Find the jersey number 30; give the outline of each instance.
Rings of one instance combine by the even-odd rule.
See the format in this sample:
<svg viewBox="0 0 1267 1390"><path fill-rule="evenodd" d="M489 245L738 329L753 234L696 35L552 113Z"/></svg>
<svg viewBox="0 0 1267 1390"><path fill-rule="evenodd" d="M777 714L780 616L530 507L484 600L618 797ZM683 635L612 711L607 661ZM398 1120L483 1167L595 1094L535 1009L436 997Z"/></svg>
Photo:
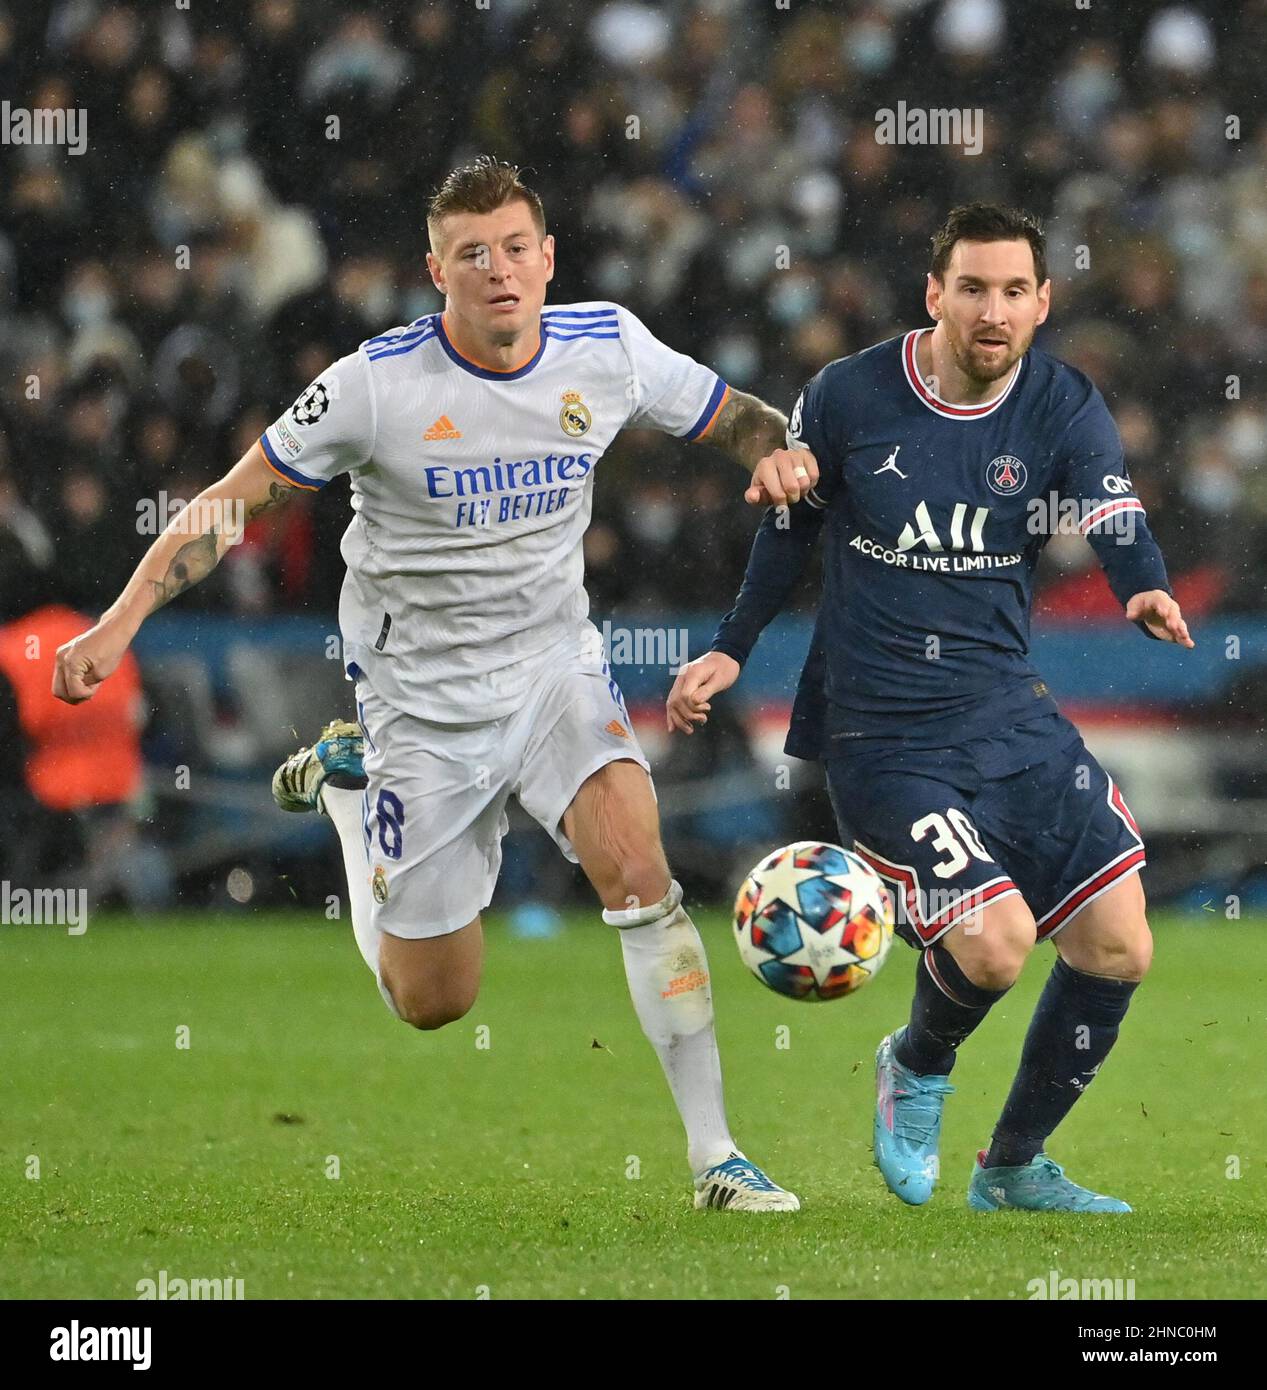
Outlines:
<svg viewBox="0 0 1267 1390"><path fill-rule="evenodd" d="M981 842L976 829L966 814L959 807L951 807L944 813L931 813L912 823L910 834L913 840L921 841L933 834L931 847L948 856L933 866L933 872L941 879L953 877L969 864L969 854L984 862L994 862Z"/></svg>

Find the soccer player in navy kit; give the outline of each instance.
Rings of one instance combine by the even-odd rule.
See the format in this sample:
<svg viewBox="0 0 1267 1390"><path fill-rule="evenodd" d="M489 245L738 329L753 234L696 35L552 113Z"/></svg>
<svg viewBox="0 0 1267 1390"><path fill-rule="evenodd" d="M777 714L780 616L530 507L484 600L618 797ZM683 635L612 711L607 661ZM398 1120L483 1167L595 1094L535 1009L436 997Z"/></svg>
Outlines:
<svg viewBox="0 0 1267 1390"><path fill-rule="evenodd" d="M1152 638L1193 646L1126 470L1117 430L1098 390L1084 375L1030 345L1051 304L1043 233L1031 216L992 204L956 208L934 239L926 302L934 324L827 365L804 389L789 421L788 448L812 452L820 474L800 505L770 508L758 532L740 594L708 653L681 671L668 703L668 726L687 732L707 718L711 697L733 683L757 638L791 594L820 531L826 532L823 594L785 749L792 756L823 760L841 834L894 891L899 933L921 951L910 1021L879 1044L875 1160L892 1192L914 1206L928 1201L939 1172L939 1123L957 1048L1012 985L1035 942L1053 939L1058 955L1030 1024L1017 1074L988 1148L977 1155L967 1197L970 1207L1121 1212L1129 1205L1074 1184L1043 1151L1047 1140L1106 1059L1152 950L1139 876L1145 849L1125 800L1057 707L1028 655L1032 580L1039 553L1061 518L1075 517L1130 619Z"/></svg>

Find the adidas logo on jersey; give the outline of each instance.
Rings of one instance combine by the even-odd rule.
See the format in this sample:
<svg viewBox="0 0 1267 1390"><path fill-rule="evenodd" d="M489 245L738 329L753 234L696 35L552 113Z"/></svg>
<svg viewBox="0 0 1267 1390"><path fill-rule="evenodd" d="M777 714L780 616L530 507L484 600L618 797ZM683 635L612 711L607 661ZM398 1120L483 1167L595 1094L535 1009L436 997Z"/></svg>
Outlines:
<svg viewBox="0 0 1267 1390"><path fill-rule="evenodd" d="M441 415L429 428L424 435L424 441L434 441L452 439L459 439L463 436L447 415Z"/></svg>

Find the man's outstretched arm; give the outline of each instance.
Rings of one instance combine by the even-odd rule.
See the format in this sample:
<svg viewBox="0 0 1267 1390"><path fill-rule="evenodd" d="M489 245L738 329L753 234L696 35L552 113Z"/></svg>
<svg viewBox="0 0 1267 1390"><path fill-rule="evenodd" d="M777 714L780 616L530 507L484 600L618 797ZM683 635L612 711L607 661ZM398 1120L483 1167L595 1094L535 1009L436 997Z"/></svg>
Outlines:
<svg viewBox="0 0 1267 1390"><path fill-rule="evenodd" d="M1136 593L1126 604L1126 617L1140 626L1152 636L1161 640L1170 641L1190 649L1195 646L1178 603L1171 594L1161 589Z"/></svg>
<svg viewBox="0 0 1267 1390"><path fill-rule="evenodd" d="M751 476L744 500L755 507L798 502L818 480L818 464L809 449L784 447L788 423L783 414L754 396L735 389L713 371L658 340L635 315L622 307L615 311L630 363L631 409L627 423L636 427L652 427L693 442L714 445L736 460Z"/></svg>
<svg viewBox="0 0 1267 1390"><path fill-rule="evenodd" d="M1091 525L1084 522L1083 528L1114 594L1123 605L1127 619L1134 623L1148 636L1189 648L1195 647L1179 605L1172 595L1161 551L1147 526L1142 509L1137 503L1117 517L1130 524L1107 532L1095 523L1096 515L1108 512L1115 503L1107 503L1091 514Z"/></svg>
<svg viewBox="0 0 1267 1390"><path fill-rule="evenodd" d="M681 668L666 703L666 726L669 731L693 732L693 725L706 723L712 697L736 683L743 665L764 628L783 609L803 575L822 526L824 511L822 504L810 497L805 507L769 510L754 538L745 576L733 609L723 618L708 652Z"/></svg>
<svg viewBox="0 0 1267 1390"><path fill-rule="evenodd" d="M751 483L745 494L745 501L754 506L780 506L798 501L820 481L818 464L812 452L804 448L790 449L785 446L789 421L782 413L754 396L729 388L726 398L710 428L697 440L723 450L751 473Z"/></svg>
<svg viewBox="0 0 1267 1390"><path fill-rule="evenodd" d="M297 490L269 466L258 440L228 473L197 496L172 521L147 552L124 589L95 625L57 650L52 690L55 696L74 705L92 697L96 686L116 669L146 617L207 576L252 519L285 505Z"/></svg>
<svg viewBox="0 0 1267 1390"><path fill-rule="evenodd" d="M1078 503L1079 531L1092 547L1111 588L1128 617L1147 636L1189 648L1195 646L1172 592L1162 554L1148 527L1144 507L1129 476L1120 435L1100 393L1092 388L1065 435L1067 453L1060 492Z"/></svg>
<svg viewBox="0 0 1267 1390"><path fill-rule="evenodd" d="M805 498L803 507L779 506L768 511L754 539L744 579L733 609L723 618L708 653L681 668L666 705L666 727L690 734L695 724L706 723L711 697L733 685L761 632L786 604L806 568L834 492L840 485L839 460L843 453L838 431L823 431L823 370L799 394L790 423L779 413L753 397L738 393L738 403L728 416L726 401L713 427L722 425L721 443L730 445L744 463L743 450L772 449L757 467L767 469L768 478L755 477L745 497L750 503L778 488ZM821 453L829 474L824 482L814 453L803 444L807 436ZM779 439L774 429L782 430L788 448L771 448ZM784 467L792 471L791 489L784 485ZM809 476L796 476L799 468Z"/></svg>

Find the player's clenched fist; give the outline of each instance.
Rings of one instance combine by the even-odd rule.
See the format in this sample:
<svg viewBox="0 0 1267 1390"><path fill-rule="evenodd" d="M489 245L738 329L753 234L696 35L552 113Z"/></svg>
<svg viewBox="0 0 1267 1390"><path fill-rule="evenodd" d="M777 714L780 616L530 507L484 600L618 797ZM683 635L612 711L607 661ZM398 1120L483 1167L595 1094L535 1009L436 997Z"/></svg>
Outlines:
<svg viewBox="0 0 1267 1390"><path fill-rule="evenodd" d="M738 678L741 668L737 661L721 652L711 651L682 667L669 694L666 706L666 724L669 731L679 730L689 735L697 723L706 723L712 695L728 689Z"/></svg>
<svg viewBox="0 0 1267 1390"><path fill-rule="evenodd" d="M806 448L794 449L777 449L760 460L752 476L751 483L745 493L745 501L753 505L782 505L799 501L819 481L819 469L814 455Z"/></svg>
<svg viewBox="0 0 1267 1390"><path fill-rule="evenodd" d="M56 697L70 704L82 703L93 695L97 686L117 669L129 645L126 635L111 627L99 622L92 628L58 648L55 659L52 692Z"/></svg>
<svg viewBox="0 0 1267 1390"><path fill-rule="evenodd" d="M1194 648L1195 644L1182 617L1180 606L1174 598L1162 589L1137 593L1130 599L1126 609L1126 618L1133 622L1143 621L1153 635L1162 640L1173 642L1188 648Z"/></svg>

